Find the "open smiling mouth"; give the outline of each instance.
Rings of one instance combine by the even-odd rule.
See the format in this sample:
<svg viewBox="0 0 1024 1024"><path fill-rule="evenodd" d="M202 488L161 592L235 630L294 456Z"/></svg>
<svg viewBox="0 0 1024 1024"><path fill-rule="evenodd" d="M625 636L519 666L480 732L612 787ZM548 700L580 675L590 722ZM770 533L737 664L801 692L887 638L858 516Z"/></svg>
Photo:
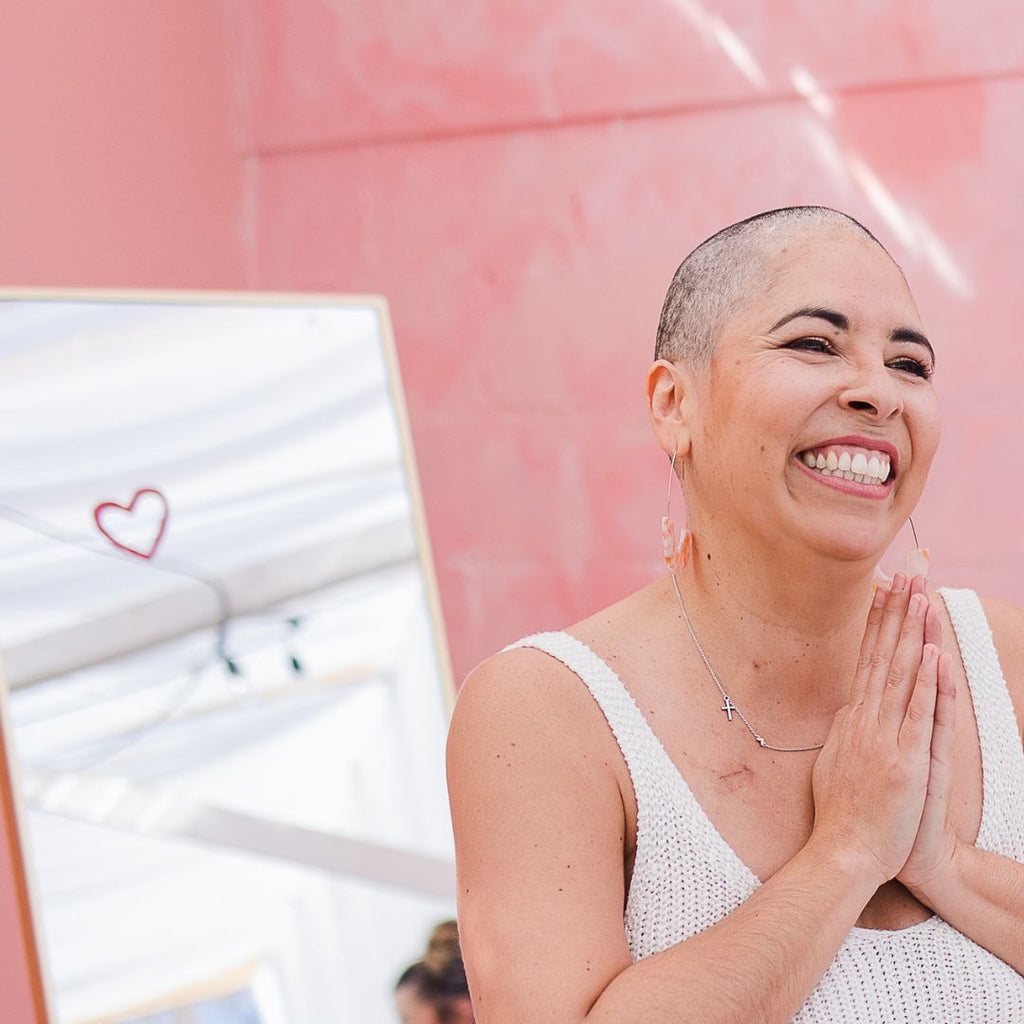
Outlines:
<svg viewBox="0 0 1024 1024"><path fill-rule="evenodd" d="M804 466L820 475L862 484L882 486L894 476L891 457L888 453L856 446L830 444L820 447L803 451L797 456Z"/></svg>

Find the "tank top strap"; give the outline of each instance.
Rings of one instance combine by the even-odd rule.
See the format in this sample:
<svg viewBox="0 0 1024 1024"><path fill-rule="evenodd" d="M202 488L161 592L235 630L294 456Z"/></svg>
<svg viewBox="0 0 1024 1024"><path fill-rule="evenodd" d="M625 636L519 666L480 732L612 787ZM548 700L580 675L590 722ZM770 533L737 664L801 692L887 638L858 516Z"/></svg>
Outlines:
<svg viewBox="0 0 1024 1024"><path fill-rule="evenodd" d="M942 588L940 592L952 622L969 686L979 737L983 778L983 798L982 819L976 846L980 848L1024 861L1024 751L1012 702L999 661L991 630L980 600L974 590Z"/></svg>
<svg viewBox="0 0 1024 1024"><path fill-rule="evenodd" d="M615 671L585 644L565 631L533 634L510 645L504 649L532 648L542 651L563 664L583 682L605 717L627 765L638 805L679 778L676 769L633 698Z"/></svg>

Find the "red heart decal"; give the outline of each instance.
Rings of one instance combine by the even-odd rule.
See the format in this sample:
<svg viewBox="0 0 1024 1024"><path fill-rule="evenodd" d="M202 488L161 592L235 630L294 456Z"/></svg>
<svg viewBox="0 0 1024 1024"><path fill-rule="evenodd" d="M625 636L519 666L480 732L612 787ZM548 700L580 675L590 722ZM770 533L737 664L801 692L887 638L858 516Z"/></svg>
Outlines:
<svg viewBox="0 0 1024 1024"><path fill-rule="evenodd" d="M93 516L98 529L116 548L141 558L150 559L154 556L166 530L169 517L169 509L166 497L158 489L148 487L137 490L127 506L109 501L102 502L93 509Z"/></svg>

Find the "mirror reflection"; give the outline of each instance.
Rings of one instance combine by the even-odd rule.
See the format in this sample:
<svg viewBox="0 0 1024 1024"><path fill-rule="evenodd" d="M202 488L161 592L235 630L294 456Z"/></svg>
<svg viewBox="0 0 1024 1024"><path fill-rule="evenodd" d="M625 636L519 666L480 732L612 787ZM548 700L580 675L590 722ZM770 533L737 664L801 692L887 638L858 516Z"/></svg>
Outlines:
<svg viewBox="0 0 1024 1024"><path fill-rule="evenodd" d="M7 295L0 306L0 441L4 470L0 496L0 633L28 848L55 1020L72 1024L112 1020L254 1022L392 1020L391 990L402 966L416 958L433 923L453 914L453 875L442 766L448 672L430 563L383 302L371 300Z"/></svg>

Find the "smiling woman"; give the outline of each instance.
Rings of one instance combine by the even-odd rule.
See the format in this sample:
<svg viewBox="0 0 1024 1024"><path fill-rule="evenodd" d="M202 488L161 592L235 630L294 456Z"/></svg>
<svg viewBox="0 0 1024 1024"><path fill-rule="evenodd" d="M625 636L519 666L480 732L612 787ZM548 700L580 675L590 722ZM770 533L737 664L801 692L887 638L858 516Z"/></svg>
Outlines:
<svg viewBox="0 0 1024 1024"><path fill-rule="evenodd" d="M923 575L898 574L885 589L874 581L877 561L910 516L924 488L940 432L932 350L907 283L889 254L861 224L831 209L799 207L765 213L725 229L698 247L679 267L666 299L646 389L654 432L686 497L687 529L678 541L666 516L668 575L565 631L530 636L478 667L462 687L449 741L449 782L456 839L463 949L478 1022L486 1023L761 1021L852 1022L1024 1019L1024 614L966 590L928 592Z"/></svg>

